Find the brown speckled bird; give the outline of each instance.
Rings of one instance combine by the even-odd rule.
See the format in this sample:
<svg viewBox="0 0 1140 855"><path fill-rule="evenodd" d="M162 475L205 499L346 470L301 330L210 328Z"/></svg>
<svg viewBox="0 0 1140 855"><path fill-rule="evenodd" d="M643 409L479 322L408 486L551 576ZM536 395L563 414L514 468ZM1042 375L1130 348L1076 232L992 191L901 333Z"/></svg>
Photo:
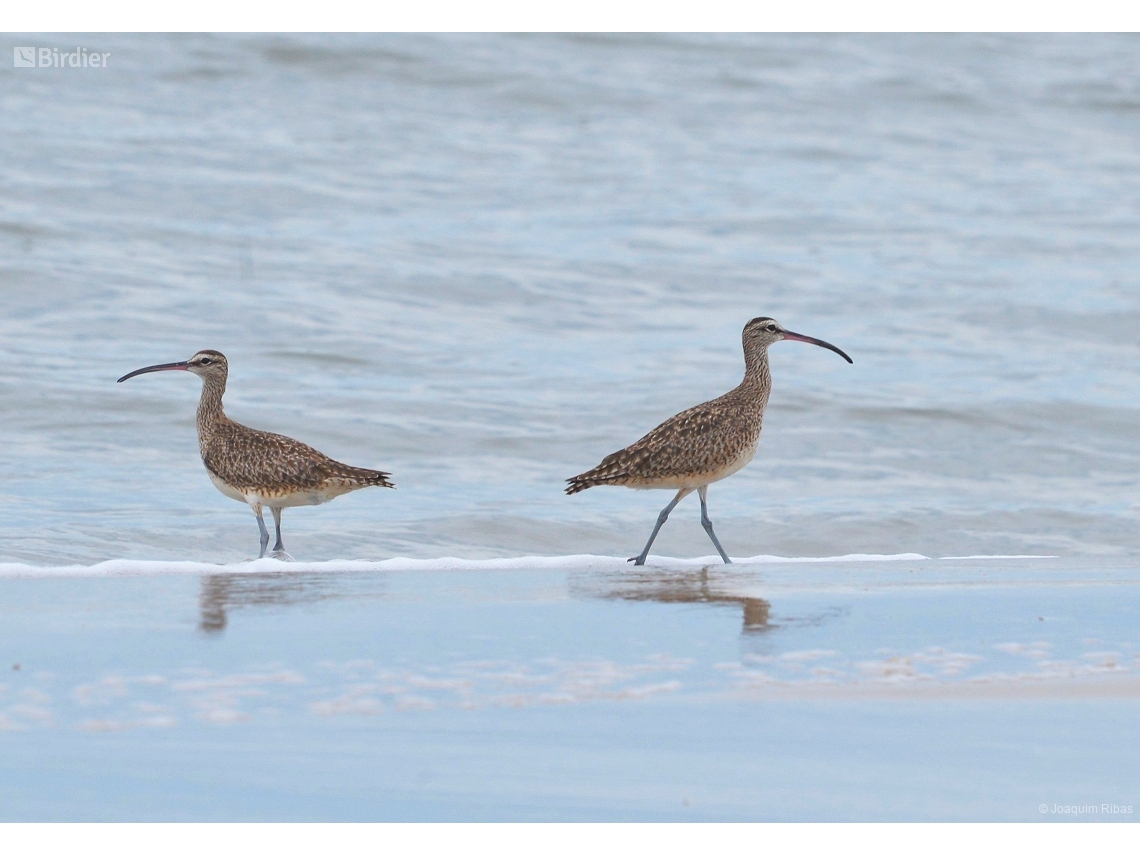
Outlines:
<svg viewBox="0 0 1140 855"><path fill-rule="evenodd" d="M228 376L228 364L224 354L214 350L201 350L188 361L154 365L128 373L116 382L122 382L137 375L160 371L189 371L203 379L203 390L197 412L197 430L201 457L211 481L226 496L248 504L256 515L261 537L260 558L265 556L269 538L262 514L263 507L268 507L273 514L276 530L276 543L270 556L284 560L292 560L284 550L281 533L281 510L286 507L321 504L343 494L369 486L395 487L385 472L359 468L337 462L307 445L286 436L252 429L231 420L225 414L222 401Z"/></svg>
<svg viewBox="0 0 1140 855"><path fill-rule="evenodd" d="M699 491L702 525L725 563L732 563L716 536L707 511L707 485L732 475L750 462L756 453L765 409L772 387L767 348L782 339L805 342L832 350L851 363L851 358L837 347L821 340L790 332L771 318L757 317L746 323L742 334L746 369L743 381L732 391L675 415L626 448L605 457L597 467L567 480L566 494L570 495L600 485L614 485L640 489L677 489L674 499L662 510L641 554L628 560L642 566L659 531L676 505L692 491Z"/></svg>

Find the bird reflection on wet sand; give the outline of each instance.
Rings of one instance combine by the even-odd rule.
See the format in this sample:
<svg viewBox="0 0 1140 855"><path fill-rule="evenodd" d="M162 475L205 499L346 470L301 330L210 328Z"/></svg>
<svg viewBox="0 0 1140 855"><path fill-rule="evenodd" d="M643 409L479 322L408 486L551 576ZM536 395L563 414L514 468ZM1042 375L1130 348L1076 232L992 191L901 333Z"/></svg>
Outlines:
<svg viewBox="0 0 1140 855"><path fill-rule="evenodd" d="M257 606L283 607L348 596L334 575L316 573L224 573L202 577L199 595L200 618L198 627L202 632L215 633L223 631L228 624L228 611L238 608Z"/></svg>
<svg viewBox="0 0 1140 855"><path fill-rule="evenodd" d="M774 627L769 623L770 603L762 598L730 593L719 588L716 575L710 580L710 566L696 570L664 570L655 568L641 572L622 571L607 573L594 573L571 580L571 591L599 599L670 603L702 603L716 606L739 605L743 611L743 631L750 633L766 632ZM733 577L717 574L721 578L730 578L739 583L739 575Z"/></svg>

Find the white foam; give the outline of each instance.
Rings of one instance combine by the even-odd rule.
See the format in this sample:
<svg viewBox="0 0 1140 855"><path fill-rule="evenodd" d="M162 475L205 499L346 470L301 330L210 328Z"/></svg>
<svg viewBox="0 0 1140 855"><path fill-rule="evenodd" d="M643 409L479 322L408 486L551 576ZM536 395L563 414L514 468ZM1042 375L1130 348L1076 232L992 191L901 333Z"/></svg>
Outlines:
<svg viewBox="0 0 1140 855"><path fill-rule="evenodd" d="M578 570L585 569L633 569L627 558L584 554L561 556L528 556L512 558L473 559L453 557L422 559L398 557L381 560L336 560L320 562L283 562L268 558L229 564L216 564L188 561L110 560L90 565L41 566L16 563L0 563L0 578L26 577L141 576L183 574L250 573L278 574L283 573L334 573L380 571L502 571L550 569ZM918 561L931 560L915 552L889 555L857 554L823 557L789 557L765 555L734 559L734 565ZM718 555L687 559L651 556L646 567L667 569L723 565Z"/></svg>

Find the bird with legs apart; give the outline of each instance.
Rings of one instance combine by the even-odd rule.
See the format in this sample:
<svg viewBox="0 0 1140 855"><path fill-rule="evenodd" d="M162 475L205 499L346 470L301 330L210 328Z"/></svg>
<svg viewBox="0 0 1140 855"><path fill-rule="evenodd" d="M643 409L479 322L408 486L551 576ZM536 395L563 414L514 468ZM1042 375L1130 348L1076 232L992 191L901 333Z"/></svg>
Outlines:
<svg viewBox="0 0 1140 855"><path fill-rule="evenodd" d="M676 495L660 513L643 551L629 561L643 566L658 532L678 503L696 489L700 499L702 525L725 563L732 562L715 534L707 508L707 486L737 472L753 459L759 442L763 416L771 390L768 348L781 340L802 341L834 351L850 363L852 359L838 347L821 340L791 332L769 317L756 317L746 324L742 334L746 373L741 383L730 392L675 415L626 448L609 455L595 468L566 480L568 496L599 485L623 486L638 489L676 489Z"/></svg>

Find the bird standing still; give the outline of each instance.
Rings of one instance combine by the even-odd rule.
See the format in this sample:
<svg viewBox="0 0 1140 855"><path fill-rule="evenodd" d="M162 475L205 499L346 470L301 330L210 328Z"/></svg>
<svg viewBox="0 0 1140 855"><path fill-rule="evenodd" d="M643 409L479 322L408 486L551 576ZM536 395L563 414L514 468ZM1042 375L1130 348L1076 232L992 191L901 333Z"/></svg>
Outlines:
<svg viewBox="0 0 1140 855"><path fill-rule="evenodd" d="M604 458L597 467L567 480L565 492L569 495L600 485L614 485L640 489L677 489L674 499L663 509L641 554L628 560L643 566L656 536L675 506L695 489L700 496L702 525L725 563L732 563L716 536L707 509L707 485L732 475L753 459L758 445L764 412L772 388L767 349L780 340L802 341L832 350L851 363L851 358L837 347L821 340L791 332L769 317L756 317L745 325L742 336L746 370L742 383L726 394L677 414L631 445Z"/></svg>
<svg viewBox="0 0 1140 855"><path fill-rule="evenodd" d="M281 510L286 507L321 504L343 494L369 486L394 487L388 473L349 466L335 461L307 445L286 436L252 429L230 420L225 414L222 402L228 375L228 364L224 354L214 350L201 350L188 361L154 365L127 373L117 383L142 374L161 371L188 371L202 378L203 387L197 414L197 430L201 457L211 481L225 496L247 503L256 515L261 537L260 558L265 556L269 537L262 514L263 507L268 507L273 514L276 530L276 541L271 557L292 560L284 550L281 533Z"/></svg>

